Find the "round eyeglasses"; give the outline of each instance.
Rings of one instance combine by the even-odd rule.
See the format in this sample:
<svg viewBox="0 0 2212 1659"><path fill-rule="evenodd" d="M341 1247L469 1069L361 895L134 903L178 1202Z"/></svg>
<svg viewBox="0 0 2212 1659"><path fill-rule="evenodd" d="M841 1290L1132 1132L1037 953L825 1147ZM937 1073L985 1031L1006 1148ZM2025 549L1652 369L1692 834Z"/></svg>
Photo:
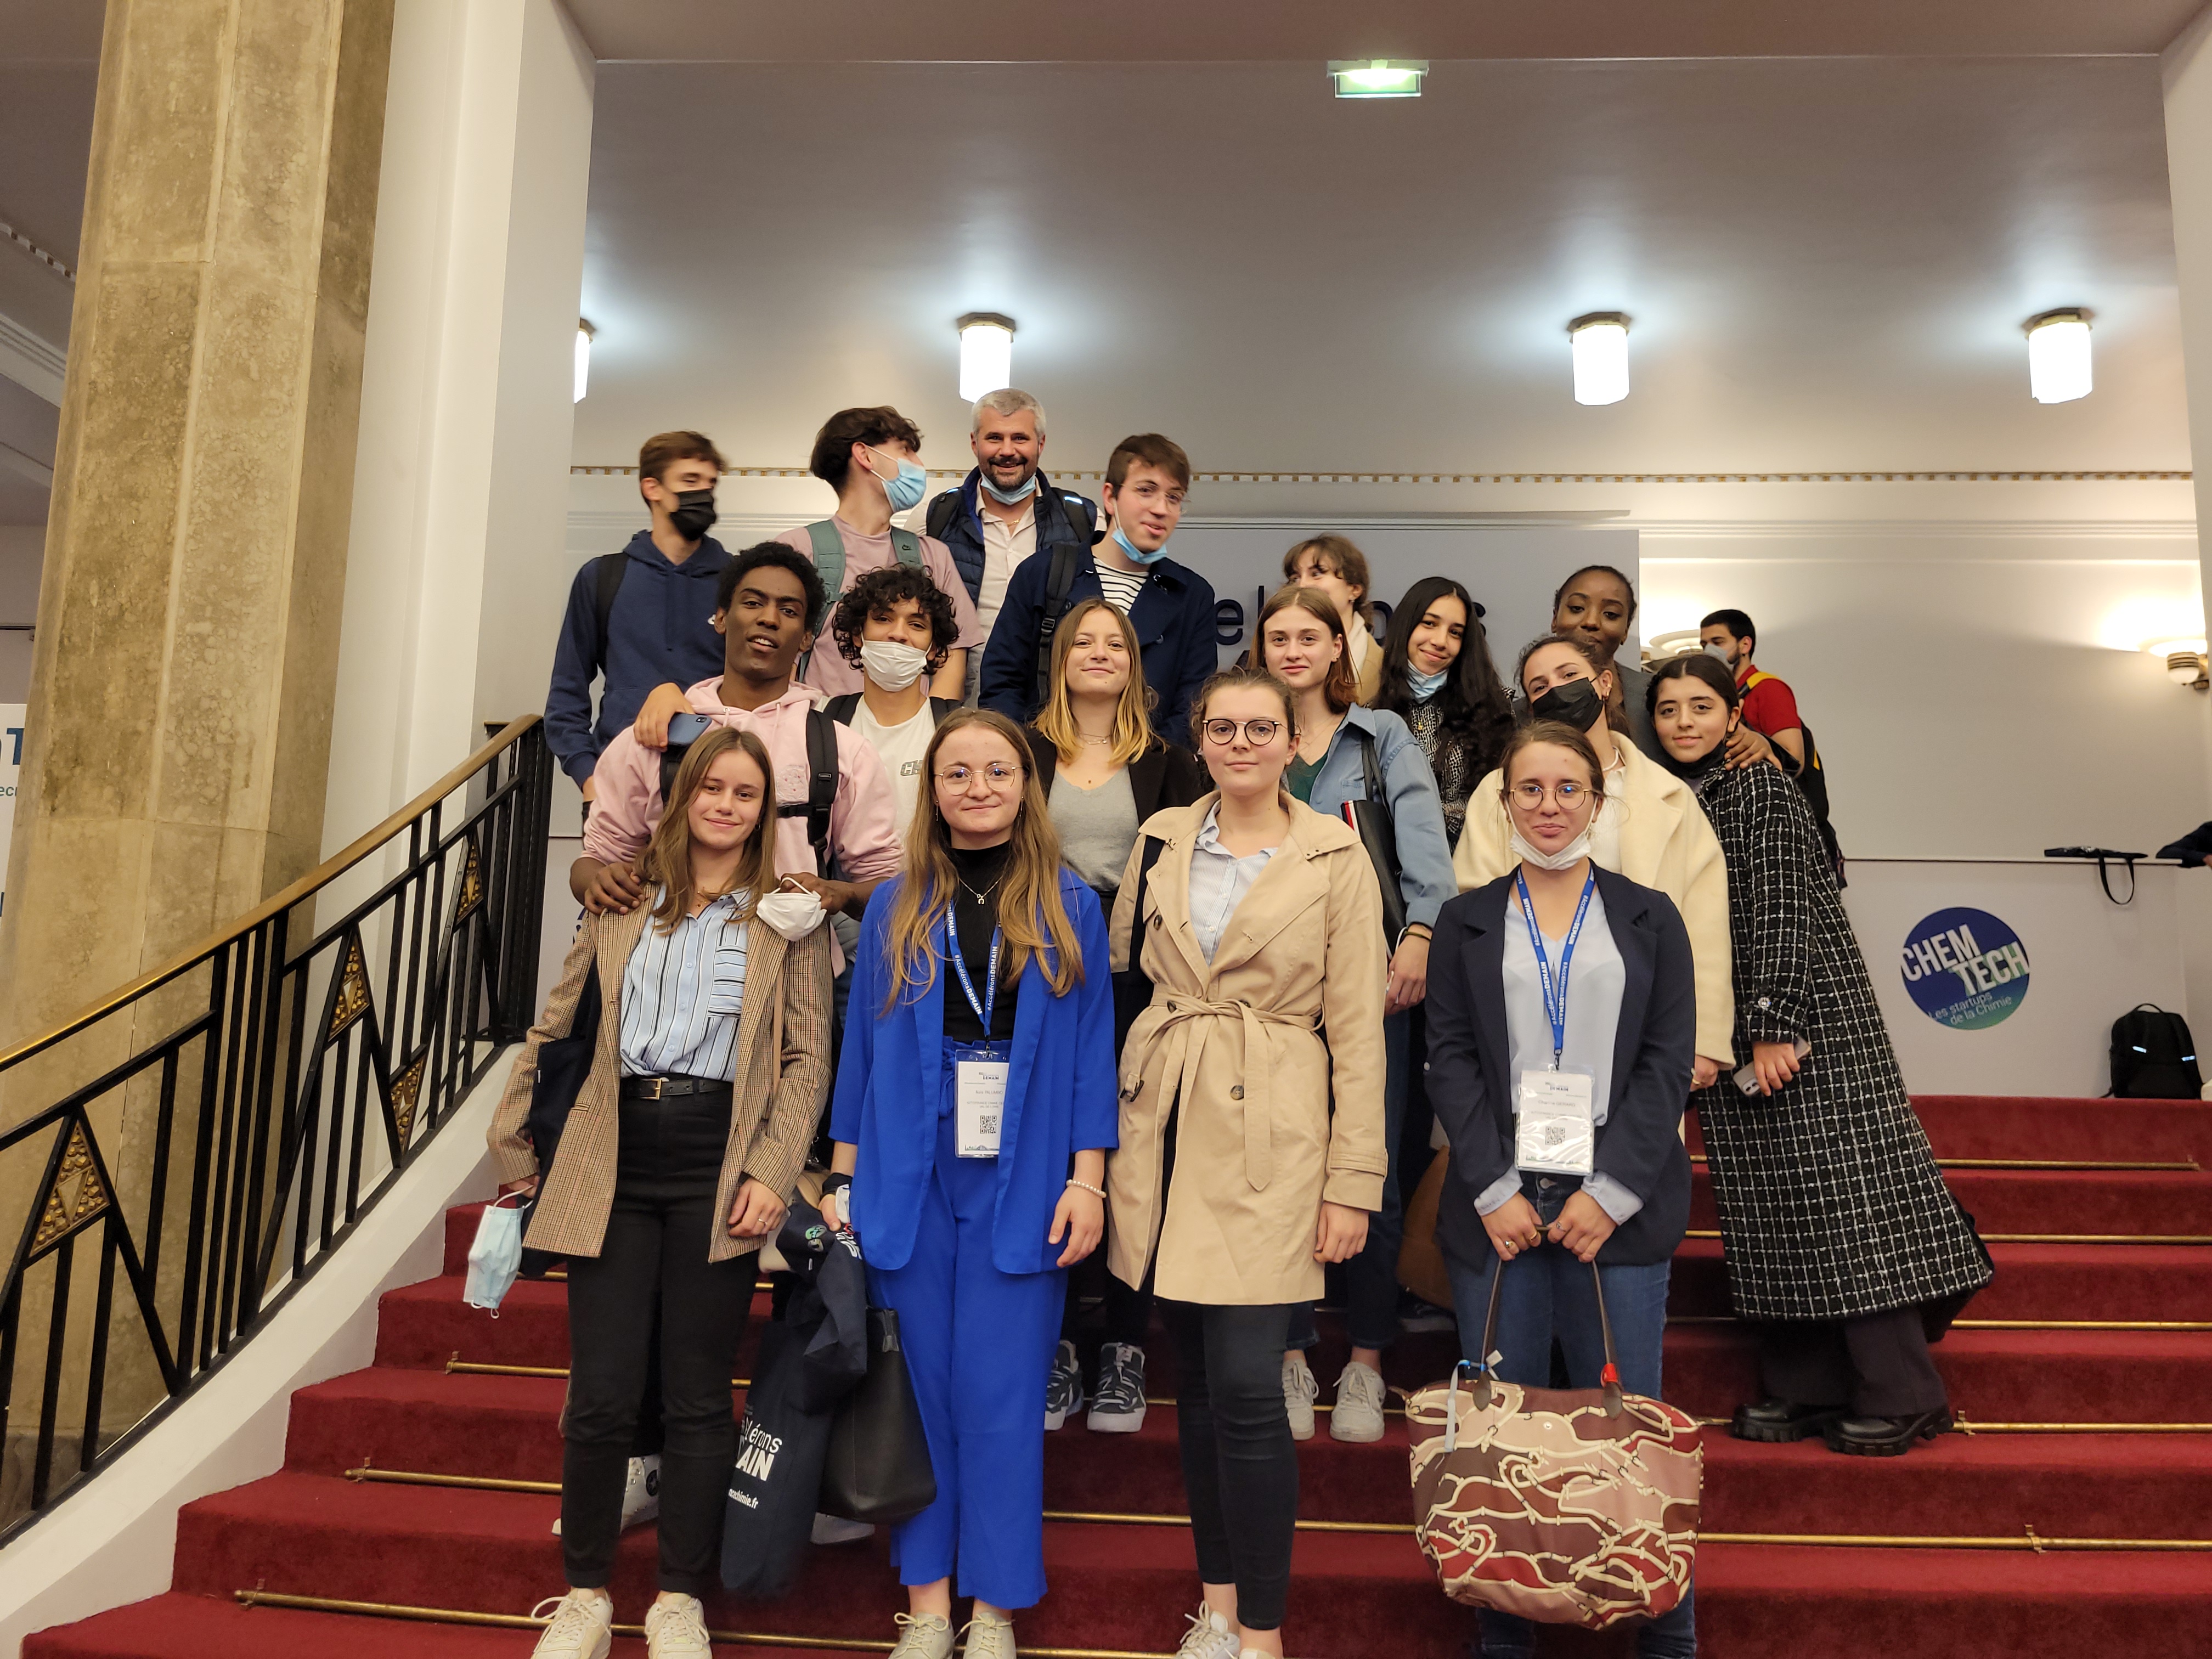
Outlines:
<svg viewBox="0 0 2212 1659"><path fill-rule="evenodd" d="M1566 780L1548 789L1543 784L1528 780L1513 787L1507 793L1511 799L1524 811L1534 811L1540 809L1548 795L1564 811L1573 811L1583 800L1595 798L1590 786Z"/></svg>
<svg viewBox="0 0 2212 1659"><path fill-rule="evenodd" d="M1271 719L1259 718L1240 722L1224 718L1205 720L1202 730L1206 741L1218 746L1227 746L1235 741L1241 729L1249 744L1255 747L1266 746L1283 727L1283 723Z"/></svg>
<svg viewBox="0 0 2212 1659"><path fill-rule="evenodd" d="M958 764L936 772L934 775L940 786L956 793L966 793L978 780L985 781L993 793L1000 792L1010 787L1018 787L1023 776L1021 768L994 763L980 769Z"/></svg>

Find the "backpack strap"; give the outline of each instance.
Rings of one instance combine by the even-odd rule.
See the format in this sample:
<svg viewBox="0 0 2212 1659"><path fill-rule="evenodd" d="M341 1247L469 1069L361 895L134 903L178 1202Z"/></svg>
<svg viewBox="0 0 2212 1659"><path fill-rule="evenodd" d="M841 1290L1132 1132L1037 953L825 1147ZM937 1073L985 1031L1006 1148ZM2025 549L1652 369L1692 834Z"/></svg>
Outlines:
<svg viewBox="0 0 2212 1659"><path fill-rule="evenodd" d="M659 780L661 803L664 811L672 794L674 781L690 744L678 744L671 743L664 746L660 753Z"/></svg>
<svg viewBox="0 0 2212 1659"><path fill-rule="evenodd" d="M1360 727L1352 726L1352 731L1361 749L1364 787L1367 799L1389 811L1389 803L1385 781L1377 760L1376 746L1372 734Z"/></svg>
<svg viewBox="0 0 2212 1659"><path fill-rule="evenodd" d="M1048 576L1045 599L1039 627L1036 670L1036 678L1035 707L1042 708L1049 696L1050 666L1053 639L1059 623L1071 606L1071 591L1079 571L1079 562L1089 553L1087 546L1079 547L1062 543L1054 545Z"/></svg>
<svg viewBox="0 0 2212 1659"><path fill-rule="evenodd" d="M595 561L596 666L604 671L608 656L611 614L616 598L623 583L629 561L625 551L600 556Z"/></svg>
<svg viewBox="0 0 2212 1659"><path fill-rule="evenodd" d="M839 778L839 766L836 723L823 709L810 709L806 724L806 739L810 776L806 808L808 841L814 854L817 872L827 878L833 867L830 845L830 822Z"/></svg>
<svg viewBox="0 0 2212 1659"><path fill-rule="evenodd" d="M1148 878L1164 846L1164 838L1146 835L1137 879L1128 960L1130 972L1141 974L1141 958L1146 930L1145 900Z"/></svg>
<svg viewBox="0 0 2212 1659"><path fill-rule="evenodd" d="M823 710L836 724L850 726L861 701L861 693L853 692L832 698L823 707Z"/></svg>
<svg viewBox="0 0 2212 1659"><path fill-rule="evenodd" d="M945 491L931 500L926 519L926 532L930 538L945 542L953 520L960 507L962 497L958 489Z"/></svg>
<svg viewBox="0 0 2212 1659"><path fill-rule="evenodd" d="M810 524L807 528L811 545L811 556L824 587L824 600L821 612L814 619L812 631L818 635L829 620L829 613L842 593L846 557L842 538L833 521L826 520Z"/></svg>
<svg viewBox="0 0 2212 1659"><path fill-rule="evenodd" d="M953 714L958 711L963 705L960 700L932 696L928 700L933 719L933 726L941 724Z"/></svg>
<svg viewBox="0 0 2212 1659"><path fill-rule="evenodd" d="M894 526L890 532L895 556L898 563L911 568L921 568L923 563L921 540L912 531Z"/></svg>

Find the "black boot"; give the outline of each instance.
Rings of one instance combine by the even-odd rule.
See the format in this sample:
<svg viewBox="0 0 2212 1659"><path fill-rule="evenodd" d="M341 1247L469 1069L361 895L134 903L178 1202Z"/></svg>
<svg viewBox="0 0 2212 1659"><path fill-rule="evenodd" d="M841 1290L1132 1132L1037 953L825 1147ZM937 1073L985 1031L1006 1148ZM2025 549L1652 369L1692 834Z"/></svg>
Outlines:
<svg viewBox="0 0 2212 1659"><path fill-rule="evenodd" d="M1838 1406L1808 1406L1771 1397L1757 1404L1738 1407L1730 1428L1733 1437L1742 1440L1773 1443L1788 1443L1819 1436L1845 1415L1845 1407Z"/></svg>
<svg viewBox="0 0 2212 1659"><path fill-rule="evenodd" d="M1954 1422L1947 1407L1899 1418L1843 1418L1831 1425L1823 1434L1829 1449L1850 1455L1876 1456L1902 1456L1921 1440L1932 1439L1951 1429Z"/></svg>

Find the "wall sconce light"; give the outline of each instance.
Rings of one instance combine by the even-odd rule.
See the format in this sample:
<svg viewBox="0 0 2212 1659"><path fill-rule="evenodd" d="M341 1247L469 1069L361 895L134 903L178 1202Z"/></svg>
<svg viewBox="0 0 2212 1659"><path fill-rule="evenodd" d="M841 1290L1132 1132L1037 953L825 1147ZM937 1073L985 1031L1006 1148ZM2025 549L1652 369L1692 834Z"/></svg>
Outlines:
<svg viewBox="0 0 2212 1659"><path fill-rule="evenodd" d="M1620 313L1593 313L1577 318L1568 325L1571 347L1575 401L1586 405L1610 404L1622 400L1629 394L1628 337L1629 319Z"/></svg>
<svg viewBox="0 0 2212 1659"><path fill-rule="evenodd" d="M1336 97L1351 99L1410 98L1420 96L1423 81L1429 67L1427 60L1330 60L1328 68Z"/></svg>
<svg viewBox="0 0 2212 1659"><path fill-rule="evenodd" d="M2147 642L2143 647L2147 653L2164 659L2168 676L2175 684L2189 689L2203 690L2212 689L2212 676L2208 676L2208 641L2202 637L2172 639Z"/></svg>
<svg viewBox="0 0 2212 1659"><path fill-rule="evenodd" d="M573 402L580 402L586 396L591 346L597 331L587 320L580 319L577 325L574 349Z"/></svg>
<svg viewBox="0 0 2212 1659"><path fill-rule="evenodd" d="M2075 307L2047 312L2030 319L2024 326L2028 343L2032 395L2038 403L2052 404L2081 399L2093 389L2092 356L2088 312Z"/></svg>
<svg viewBox="0 0 2212 1659"><path fill-rule="evenodd" d="M960 343L959 396L969 404L988 393L1011 386L1011 349L1016 326L1012 319L998 313L972 313L961 316L957 324Z"/></svg>

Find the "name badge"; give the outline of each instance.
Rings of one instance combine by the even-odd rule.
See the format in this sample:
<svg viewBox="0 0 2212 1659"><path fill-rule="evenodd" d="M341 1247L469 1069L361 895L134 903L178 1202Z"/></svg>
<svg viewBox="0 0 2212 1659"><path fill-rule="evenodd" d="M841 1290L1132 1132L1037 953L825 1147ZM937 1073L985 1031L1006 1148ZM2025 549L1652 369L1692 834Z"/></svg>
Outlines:
<svg viewBox="0 0 2212 1659"><path fill-rule="evenodd" d="M994 1051L981 1050L973 1057L963 1057L955 1060L957 1152L960 1158L997 1158L1000 1150L1002 1117L1010 1069L1010 1060Z"/></svg>
<svg viewBox="0 0 2212 1659"><path fill-rule="evenodd" d="M1519 1085L1516 1163L1521 1170L1585 1176L1594 1172L1594 1077L1586 1070L1564 1069L1522 1072Z"/></svg>

